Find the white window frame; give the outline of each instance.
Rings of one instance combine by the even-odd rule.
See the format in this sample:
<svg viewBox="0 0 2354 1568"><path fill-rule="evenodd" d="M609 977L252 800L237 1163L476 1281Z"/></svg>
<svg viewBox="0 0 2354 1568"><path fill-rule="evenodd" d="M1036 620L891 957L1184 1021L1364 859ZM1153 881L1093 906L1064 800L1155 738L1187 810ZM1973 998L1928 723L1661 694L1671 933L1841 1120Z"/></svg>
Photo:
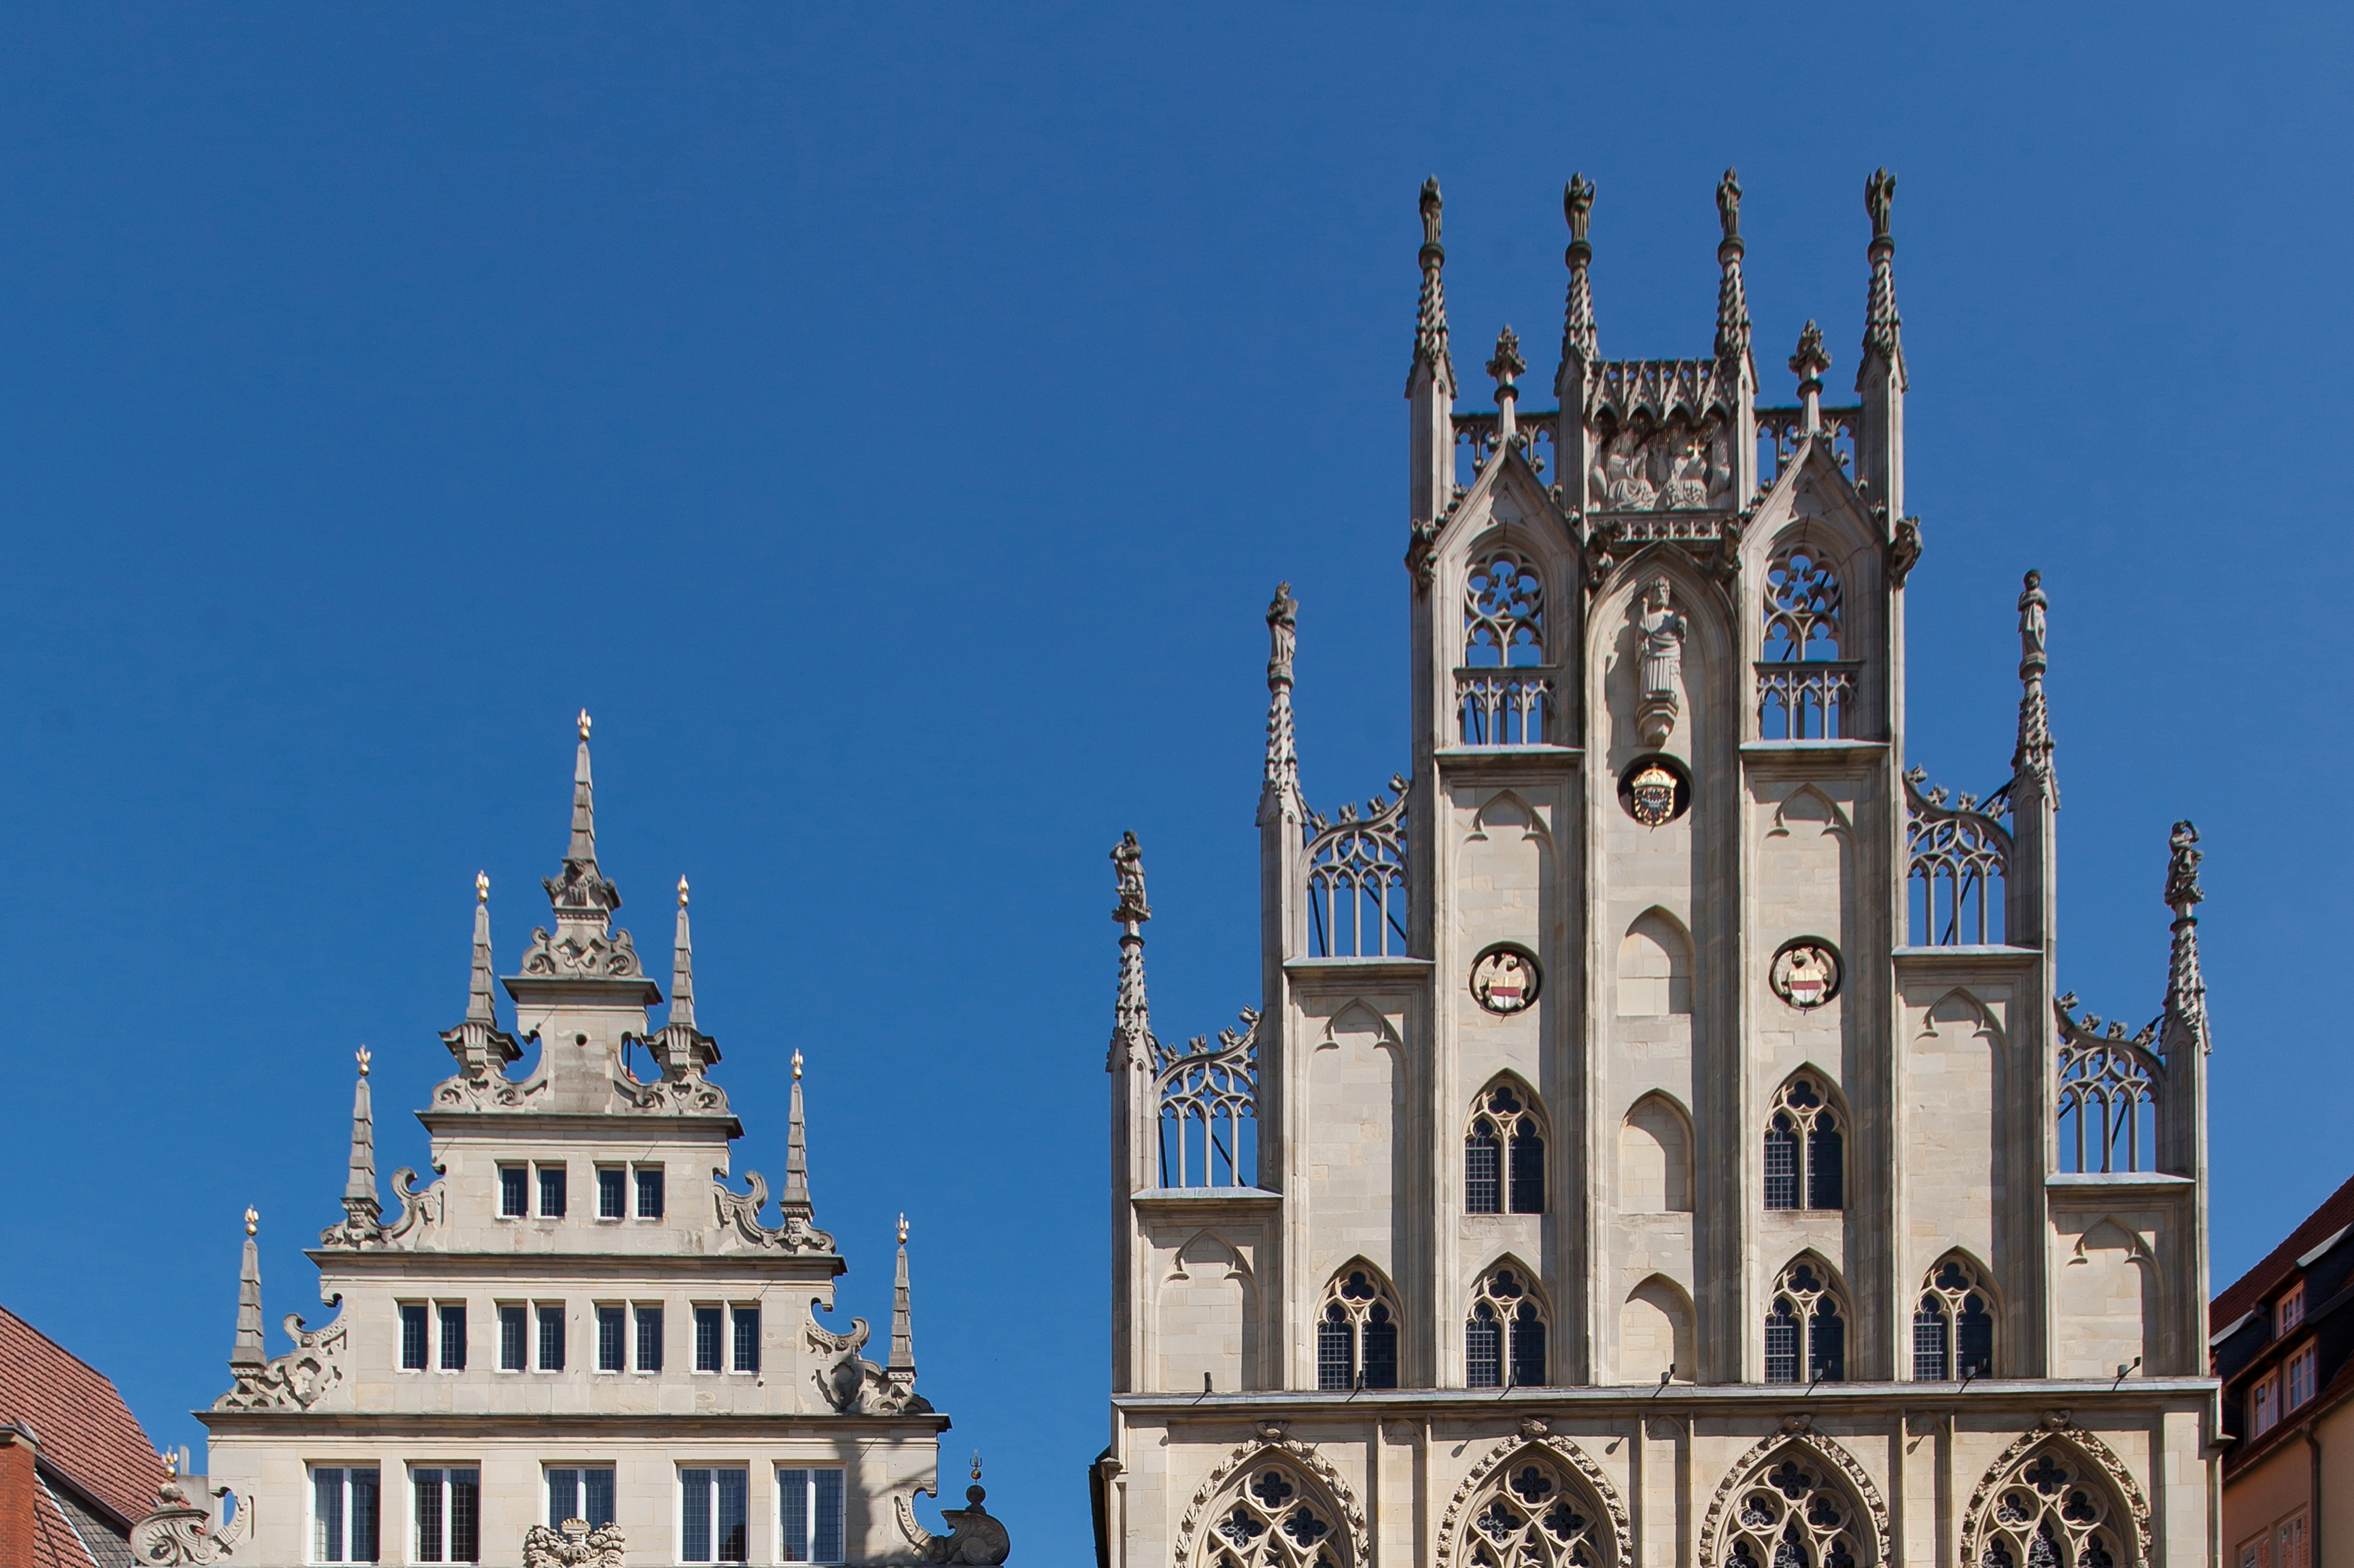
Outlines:
<svg viewBox="0 0 2354 1568"><path fill-rule="evenodd" d="M691 1370L697 1375L725 1375L729 1361L729 1327L726 1303L691 1302L689 1318ZM717 1329L712 1366L706 1367L703 1363L701 1335L703 1317L705 1313L716 1314Z"/></svg>
<svg viewBox="0 0 2354 1568"><path fill-rule="evenodd" d="M593 1372L603 1375L620 1374L629 1369L631 1343L631 1323L627 1303L599 1301L591 1305ZM620 1314L620 1334L616 1365L607 1366L604 1358L604 1341L605 1314L610 1312Z"/></svg>
<svg viewBox="0 0 2354 1568"><path fill-rule="evenodd" d="M497 1199L494 1207L495 1217L504 1220L516 1221L530 1217L533 1198L533 1178L530 1165L526 1162L505 1161L497 1165L498 1183ZM511 1171L520 1172L523 1180L523 1203L520 1209L511 1212L505 1207L505 1190L507 1175Z"/></svg>
<svg viewBox="0 0 2354 1568"><path fill-rule="evenodd" d="M495 1354L495 1368L499 1372L514 1375L528 1372L532 1365L534 1343L532 1306L529 1302L500 1301L493 1303L496 1321L497 1343ZM523 1314L521 1352L517 1365L508 1366L505 1356L505 1314L510 1311L519 1311Z"/></svg>
<svg viewBox="0 0 2354 1568"><path fill-rule="evenodd" d="M562 1221L569 1217L571 1191L568 1175L568 1163L563 1160L532 1162L532 1183L530 1194L535 1216L543 1219ZM563 1192L563 1210L554 1213L547 1213L545 1201L546 1191L546 1178L551 1172L557 1174Z"/></svg>
<svg viewBox="0 0 2354 1568"><path fill-rule="evenodd" d="M479 1459L456 1461L410 1461L407 1467L407 1534L409 1563L478 1564L482 1562L482 1533L481 1466ZM452 1472L467 1472L474 1475L476 1551L472 1557L460 1558L451 1555L451 1531L454 1520L450 1476ZM428 1557L418 1531L418 1500L422 1488L418 1478L420 1472L433 1471L443 1478L436 1483L442 1492L440 1512L441 1540L436 1544L438 1555Z"/></svg>
<svg viewBox="0 0 2354 1568"><path fill-rule="evenodd" d="M741 1461L714 1460L707 1462L678 1465L674 1474L677 1524L675 1541L678 1562L683 1564L744 1564L754 1561L752 1551L753 1513L748 1465ZM721 1540L718 1522L719 1477L724 1471L740 1474L745 1478L745 1555L730 1559L718 1555ZM712 1479L708 1506L712 1555L702 1558L687 1557L685 1536L687 1523L684 1475L690 1471L708 1472Z"/></svg>
<svg viewBox="0 0 2354 1568"><path fill-rule="evenodd" d="M2282 1418L2280 1377L2276 1371L2268 1372L2253 1385L2250 1394L2250 1437L2261 1436L2278 1425Z"/></svg>
<svg viewBox="0 0 2354 1568"><path fill-rule="evenodd" d="M574 1475L573 1508L560 1517L550 1519L546 1522L550 1529L560 1529L566 1519L578 1518L588 1521L593 1530L599 1522L589 1518L586 1505L587 1474L592 1471L601 1471L614 1478L613 1499L616 1519L618 1515L618 1467L612 1461L552 1460L544 1462L542 1467L542 1493L553 1513L551 1473L567 1470Z"/></svg>
<svg viewBox="0 0 2354 1568"><path fill-rule="evenodd" d="M763 1348L760 1304L756 1302L728 1304L723 1364L728 1373L758 1377L760 1372ZM744 1319L748 1317L752 1330L751 1365L740 1365Z"/></svg>
<svg viewBox="0 0 2354 1568"><path fill-rule="evenodd" d="M2314 1398L2317 1391L2317 1346L2309 1342L2288 1357L2284 1366L2282 1404L2284 1414L2298 1409ZM2301 1373L2304 1386L2301 1393L2297 1391Z"/></svg>
<svg viewBox="0 0 2354 1568"><path fill-rule="evenodd" d="M659 1223L665 1218L667 1212L667 1186L664 1164L650 1162L631 1166L631 1188L629 1195L629 1213L633 1220ZM658 1202L657 1213L650 1214L644 1213L642 1183L648 1175L654 1179Z"/></svg>
<svg viewBox="0 0 2354 1568"><path fill-rule="evenodd" d="M2274 1336L2285 1335L2300 1326L2305 1321L2306 1290L2304 1283L2301 1279L2280 1296L2274 1307Z"/></svg>
<svg viewBox="0 0 2354 1568"><path fill-rule="evenodd" d="M667 1319L663 1302L639 1302L631 1304L630 1333L631 1371L658 1376L663 1372L667 1358L666 1330ZM655 1340L658 1362L649 1368L642 1359L644 1317L651 1312L656 1319Z"/></svg>
<svg viewBox="0 0 2354 1568"><path fill-rule="evenodd" d="M468 1302L461 1298L454 1300L434 1300L430 1305L431 1351L429 1366L434 1372L456 1375L465 1372L471 1355L471 1314ZM454 1368L447 1364L450 1352L450 1339L445 1313L451 1310L460 1313L461 1325L457 1345L461 1364Z"/></svg>
<svg viewBox="0 0 2354 1568"><path fill-rule="evenodd" d="M565 1304L560 1302L534 1302L528 1321L530 1328L530 1367L535 1372L561 1373L568 1370L570 1358L569 1354L567 1313ZM551 1313L557 1324L559 1363L553 1367L546 1365L545 1323Z"/></svg>
<svg viewBox="0 0 2354 1568"><path fill-rule="evenodd" d="M626 1164L600 1163L594 1164L597 1192L596 1211L592 1218L598 1224L618 1224L625 1222L631 1215L633 1198L633 1183L629 1168ZM605 1213L603 1202L606 1179L609 1175L618 1176L620 1189L620 1213L610 1216Z"/></svg>
<svg viewBox="0 0 2354 1568"><path fill-rule="evenodd" d="M780 1462L775 1467L778 1485L778 1562L791 1564L842 1564L846 1561L848 1501L847 1467L837 1464ZM835 1520L836 1551L832 1555L818 1556L815 1551L818 1529L819 1475L831 1474L838 1478L837 1503L839 1517ZM787 1535L786 1478L790 1474L803 1477L804 1499L803 1525L806 1538L797 1544Z"/></svg>
<svg viewBox="0 0 2354 1568"><path fill-rule="evenodd" d="M384 1491L381 1465L376 1461L343 1460L328 1462L314 1462L306 1466L306 1562L313 1563L375 1563L382 1561ZM352 1503L351 1499L351 1477L355 1471L376 1476L375 1509L377 1540L377 1553L365 1558L353 1555L351 1544ZM342 1499L342 1540L336 1544L336 1555L327 1555L320 1538L322 1523L317 1515L318 1479L324 1471L336 1474Z"/></svg>

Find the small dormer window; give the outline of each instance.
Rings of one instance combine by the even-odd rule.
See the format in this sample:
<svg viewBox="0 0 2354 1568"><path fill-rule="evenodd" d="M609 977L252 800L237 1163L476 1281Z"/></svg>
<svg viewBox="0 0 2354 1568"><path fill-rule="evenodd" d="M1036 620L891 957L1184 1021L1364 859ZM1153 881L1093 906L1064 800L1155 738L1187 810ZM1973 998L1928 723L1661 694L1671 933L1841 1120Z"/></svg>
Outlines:
<svg viewBox="0 0 2354 1568"><path fill-rule="evenodd" d="M2305 1289L2303 1282L2299 1281L2280 1297L2274 1308L2274 1330L2276 1334L2285 1334L2302 1324L2305 1318Z"/></svg>

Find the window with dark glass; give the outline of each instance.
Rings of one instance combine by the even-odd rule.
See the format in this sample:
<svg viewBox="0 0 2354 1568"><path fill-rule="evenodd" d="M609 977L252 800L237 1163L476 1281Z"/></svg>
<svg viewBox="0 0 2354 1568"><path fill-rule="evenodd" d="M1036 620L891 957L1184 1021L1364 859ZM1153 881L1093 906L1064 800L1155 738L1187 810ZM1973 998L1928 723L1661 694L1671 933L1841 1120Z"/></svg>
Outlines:
<svg viewBox="0 0 2354 1568"><path fill-rule="evenodd" d="M536 1308L537 1332L537 1370L545 1372L563 1371L565 1364L565 1308L559 1305L541 1305Z"/></svg>
<svg viewBox="0 0 2354 1568"><path fill-rule="evenodd" d="M1842 1306L1825 1270L1813 1261L1800 1261L1786 1269L1775 1287L1766 1313L1765 1351L1766 1382L1844 1381L1845 1321Z"/></svg>
<svg viewBox="0 0 2354 1568"><path fill-rule="evenodd" d="M1484 1301L1475 1304L1466 1330L1467 1384L1473 1388L1502 1387L1503 1375L1502 1326L1492 1307Z"/></svg>
<svg viewBox="0 0 2354 1568"><path fill-rule="evenodd" d="M617 1305L600 1305L596 1308L598 1370L601 1372L620 1372L624 1370L627 1335L625 1308Z"/></svg>
<svg viewBox="0 0 2354 1568"><path fill-rule="evenodd" d="M1494 1125L1484 1117L1475 1119L1466 1143L1466 1213L1475 1214L1492 1214L1502 1213L1501 1171L1502 1141Z"/></svg>
<svg viewBox="0 0 2354 1568"><path fill-rule="evenodd" d="M1544 1139L1533 1108L1513 1084L1498 1084L1482 1094L1466 1137L1465 1209L1469 1214L1538 1213L1545 1212Z"/></svg>
<svg viewBox="0 0 2354 1568"><path fill-rule="evenodd" d="M640 1305L635 1308L636 1340L636 1370L642 1372L657 1372L663 1370L663 1312L661 1305Z"/></svg>
<svg viewBox="0 0 2354 1568"><path fill-rule="evenodd" d="M723 1368L724 1312L721 1307L697 1305L693 1309L695 1371L701 1372L719 1372Z"/></svg>
<svg viewBox="0 0 2354 1568"><path fill-rule="evenodd" d="M527 1212L528 1173L521 1165L507 1165L499 1167L500 1200L500 1214L504 1217L524 1217Z"/></svg>
<svg viewBox="0 0 2354 1568"><path fill-rule="evenodd" d="M562 1218L567 1211L567 1170L563 1165L542 1165L538 1169L539 1213L542 1217Z"/></svg>
<svg viewBox="0 0 2354 1568"><path fill-rule="evenodd" d="M480 1472L478 1467L419 1467L411 1469L414 1506L413 1529L416 1561L429 1563L472 1563L480 1561Z"/></svg>
<svg viewBox="0 0 2354 1568"><path fill-rule="evenodd" d="M522 1372L526 1367L527 1308L521 1304L501 1304L496 1308L499 1330L499 1367L503 1372Z"/></svg>
<svg viewBox="0 0 2354 1568"><path fill-rule="evenodd" d="M380 1472L372 1467L315 1467L313 1470L313 1561L323 1563L374 1563L380 1559Z"/></svg>
<svg viewBox="0 0 2354 1568"><path fill-rule="evenodd" d="M467 1312L464 1303L442 1303L438 1306L440 1338L439 1367L446 1371L463 1371L467 1363Z"/></svg>
<svg viewBox="0 0 2354 1568"><path fill-rule="evenodd" d="M429 1311L425 1303L401 1303L398 1308L400 1333L400 1365L403 1370L424 1370L429 1364Z"/></svg>
<svg viewBox="0 0 2354 1568"><path fill-rule="evenodd" d="M780 1532L779 1560L789 1563L835 1564L843 1561L843 1471L840 1469L789 1467L778 1470Z"/></svg>
<svg viewBox="0 0 2354 1568"><path fill-rule="evenodd" d="M609 1467L551 1467L546 1470L547 1491L547 1526L559 1530L567 1520L578 1519L593 1529L613 1523L615 1517L615 1470Z"/></svg>
<svg viewBox="0 0 2354 1568"><path fill-rule="evenodd" d="M1843 1208L1843 1133L1840 1117L1815 1079L1804 1075L1791 1080L1776 1097L1764 1139L1764 1204L1767 1210L1839 1210Z"/></svg>
<svg viewBox="0 0 2354 1568"><path fill-rule="evenodd" d="M1975 1266L1957 1257L1949 1257L1931 1270L1913 1317L1914 1380L1920 1382L1964 1381L1993 1375L1994 1317L1990 1298Z"/></svg>
<svg viewBox="0 0 2354 1568"><path fill-rule="evenodd" d="M737 1306L732 1308L732 1370L738 1372L758 1372L760 1366L760 1311L758 1306Z"/></svg>
<svg viewBox="0 0 2354 1568"><path fill-rule="evenodd" d="M1386 1287L1370 1266L1345 1268L1327 1288L1325 1308L1317 1326L1317 1356L1319 1389L1341 1392L1355 1388L1388 1389L1397 1387L1398 1365L1396 1317Z"/></svg>
<svg viewBox="0 0 2354 1568"><path fill-rule="evenodd" d="M600 1168L597 1171L598 1192L598 1217L601 1220L618 1220L625 1218L627 1213L627 1171L621 1168Z"/></svg>
<svg viewBox="0 0 2354 1568"><path fill-rule="evenodd" d="M664 1207L664 1181L663 1168L655 1167L638 1167L634 1172L636 1192L636 1216L642 1219L659 1219L663 1217Z"/></svg>
<svg viewBox="0 0 2354 1568"><path fill-rule="evenodd" d="M684 1467L680 1470L681 1496L681 1558L687 1563L741 1563L748 1561L748 1533L747 1527L748 1472L742 1468Z"/></svg>
<svg viewBox="0 0 2354 1568"><path fill-rule="evenodd" d="M1545 1316L1528 1280L1515 1266L1494 1268L1480 1283L1466 1327L1467 1382L1470 1387L1496 1387L1510 1386L1543 1386L1548 1381Z"/></svg>

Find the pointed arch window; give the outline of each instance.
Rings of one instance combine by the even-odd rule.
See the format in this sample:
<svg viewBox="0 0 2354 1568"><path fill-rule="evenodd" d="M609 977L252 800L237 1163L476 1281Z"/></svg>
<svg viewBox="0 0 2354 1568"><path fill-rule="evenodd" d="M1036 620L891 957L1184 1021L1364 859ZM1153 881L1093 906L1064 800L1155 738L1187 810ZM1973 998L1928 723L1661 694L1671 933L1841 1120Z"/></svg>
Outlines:
<svg viewBox="0 0 2354 1568"><path fill-rule="evenodd" d="M1527 666L1545 663L1545 599L1543 577L1534 562L1525 553L1508 547L1495 550L1471 566L1466 580L1464 612L1464 663L1468 666Z"/></svg>
<svg viewBox="0 0 2354 1568"><path fill-rule="evenodd" d="M1800 1447L1789 1447L1759 1465L1741 1494L1731 1518L1732 1542L1723 1560L1723 1568L1857 1568L1864 1562L1866 1515L1815 1455Z"/></svg>
<svg viewBox="0 0 2354 1568"><path fill-rule="evenodd" d="M1473 1301L1466 1327L1467 1382L1469 1387L1543 1386L1547 1383L1547 1317L1526 1274L1513 1265L1495 1267L1482 1279Z"/></svg>
<svg viewBox="0 0 2354 1568"><path fill-rule="evenodd" d="M1764 1150L1765 1207L1770 1210L1840 1210L1843 1208L1844 1119L1840 1109L1829 1101L1827 1089L1812 1075L1801 1075L1788 1081L1777 1095L1767 1119Z"/></svg>
<svg viewBox="0 0 2354 1568"><path fill-rule="evenodd" d="M1974 1266L1957 1257L1948 1257L1929 1273L1913 1320L1914 1382L1967 1381L1992 1376L1995 1325L1992 1298Z"/></svg>
<svg viewBox="0 0 2354 1568"><path fill-rule="evenodd" d="M1299 1467L1269 1453L1232 1481L1214 1510L1200 1540L1195 1561L1208 1568L1350 1568L1351 1552L1344 1518L1325 1489Z"/></svg>
<svg viewBox="0 0 2354 1568"><path fill-rule="evenodd" d="M1401 1314L1386 1281L1372 1266L1360 1264L1346 1268L1328 1285L1317 1328L1318 1385L1320 1390L1394 1389L1398 1386L1398 1331Z"/></svg>
<svg viewBox="0 0 2354 1568"><path fill-rule="evenodd" d="M1976 1525L1973 1560L1978 1568L2125 1568L2133 1562L2129 1520L2105 1480L2073 1449L2048 1442L2007 1467Z"/></svg>
<svg viewBox="0 0 2354 1568"><path fill-rule="evenodd" d="M1472 1568L1598 1568L1611 1561L1612 1548L1604 1513L1590 1487L1547 1448L1532 1445L1511 1456L1460 1511L1464 1520L1458 1560Z"/></svg>
<svg viewBox="0 0 2354 1568"><path fill-rule="evenodd" d="M1766 740L1838 738L1852 735L1860 661L1841 658L1843 639L1841 587L1837 574L1818 546L1802 538L1785 545L1769 558L1763 592L1760 658L1756 668L1759 738Z"/></svg>
<svg viewBox="0 0 2354 1568"><path fill-rule="evenodd" d="M1465 1210L1473 1214L1545 1213L1545 1143L1542 1123L1529 1097L1512 1083L1499 1083L1484 1092L1466 1136Z"/></svg>
<svg viewBox="0 0 2354 1568"><path fill-rule="evenodd" d="M1769 1384L1844 1381L1844 1356L1847 1311L1834 1276L1820 1261L1808 1257L1789 1266L1776 1283L1766 1320L1766 1380Z"/></svg>

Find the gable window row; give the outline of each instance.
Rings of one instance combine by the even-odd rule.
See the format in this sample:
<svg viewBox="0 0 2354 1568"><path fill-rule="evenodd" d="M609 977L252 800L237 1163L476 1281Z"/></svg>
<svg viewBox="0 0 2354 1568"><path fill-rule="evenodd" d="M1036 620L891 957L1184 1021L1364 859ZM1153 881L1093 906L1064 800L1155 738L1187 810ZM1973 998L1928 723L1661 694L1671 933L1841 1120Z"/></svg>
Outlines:
<svg viewBox="0 0 2354 1568"><path fill-rule="evenodd" d="M570 1307L563 1301L494 1302L498 1372L561 1372L567 1368ZM665 1313L663 1302L594 1302L588 1307L596 1372L663 1372ZM758 1374L762 1365L761 1308L757 1303L695 1303L691 1308L693 1370L699 1373ZM417 1301L398 1304L398 1365L403 1372L463 1372L468 1366L468 1307L465 1301Z"/></svg>
<svg viewBox="0 0 2354 1568"><path fill-rule="evenodd" d="M498 1167L497 1218L557 1220L566 1217L568 1208L568 1167L563 1160L502 1162ZM663 1219L665 1212L665 1172L662 1164L612 1162L595 1165L596 1203L593 1215L599 1223Z"/></svg>

